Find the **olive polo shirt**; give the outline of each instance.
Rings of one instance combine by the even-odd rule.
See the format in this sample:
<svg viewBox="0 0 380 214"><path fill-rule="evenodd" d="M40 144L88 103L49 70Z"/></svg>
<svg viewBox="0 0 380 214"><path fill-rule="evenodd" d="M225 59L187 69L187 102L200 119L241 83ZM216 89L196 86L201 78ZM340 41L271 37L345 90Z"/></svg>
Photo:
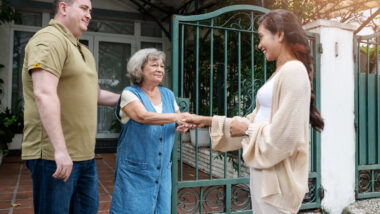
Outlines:
<svg viewBox="0 0 380 214"><path fill-rule="evenodd" d="M68 29L58 22L52 19L47 26L36 33L29 41L25 49L25 54L22 75L24 102L24 133L22 147L22 159L26 160L35 159L39 159L54 160L54 148L49 139L40 119L33 92L33 84L30 72L31 69L41 68L55 75L59 80L57 88L57 93L60 101L61 111L61 120L63 132L68 151L73 161L80 161L94 159L95 142L97 118L98 77L96 71L96 64L92 53L74 37Z"/></svg>

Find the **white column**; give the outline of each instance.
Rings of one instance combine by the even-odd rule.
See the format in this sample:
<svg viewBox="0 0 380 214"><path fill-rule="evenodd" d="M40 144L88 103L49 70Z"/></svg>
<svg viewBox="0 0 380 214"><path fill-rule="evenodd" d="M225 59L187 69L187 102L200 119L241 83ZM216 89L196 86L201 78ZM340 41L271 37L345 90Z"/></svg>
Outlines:
<svg viewBox="0 0 380 214"><path fill-rule="evenodd" d="M321 75L321 113L325 123L324 130L321 135L321 183L325 190L324 198L322 201L322 208L332 214L340 214L346 206L355 201L355 151L354 106L354 72L353 49L353 31L356 29L351 25L325 20L318 20L304 26L304 29L311 32L319 33L323 51L321 55L321 63L320 67Z"/></svg>

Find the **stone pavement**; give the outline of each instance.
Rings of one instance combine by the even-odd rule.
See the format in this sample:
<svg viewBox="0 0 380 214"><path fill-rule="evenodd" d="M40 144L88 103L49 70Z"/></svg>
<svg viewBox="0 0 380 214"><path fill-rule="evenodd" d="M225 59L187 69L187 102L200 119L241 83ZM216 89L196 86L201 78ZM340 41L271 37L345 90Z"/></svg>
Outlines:
<svg viewBox="0 0 380 214"><path fill-rule="evenodd" d="M17 157L6 157L3 163L0 167L0 214L33 214L33 209L32 180L31 181L30 173L23 161L21 161L19 156ZM113 189L113 182L115 159L115 153L107 154L96 155L96 159L98 171L99 181L98 183L100 204L99 205L99 213L108 213L109 208L110 206Z"/></svg>
<svg viewBox="0 0 380 214"><path fill-rule="evenodd" d="M0 167L0 214L33 214L33 209L32 179L31 178L30 173L26 166L19 156L13 157L5 157L3 163ZM98 213L108 213L111 202L111 199L114 186L113 182L116 153L104 153L96 155L96 161L99 180L98 179L99 199L100 201ZM183 168L184 172L183 177L184 180L193 180L195 172L194 169L184 164ZM199 171L199 178L203 179L210 177L206 174Z"/></svg>
<svg viewBox="0 0 380 214"><path fill-rule="evenodd" d="M33 214L32 182L29 171L19 156L14 157L5 157L3 164L0 167L0 214ZM97 154L96 159L99 181L98 183L100 204L98 213L108 213L110 205L114 184L113 186L113 181L116 153L104 153L102 154ZM380 198L357 201L346 208L343 212L343 214L380 214ZM195 169L184 164L183 180L194 180ZM199 172L199 179L206 179L209 177L206 173ZM311 214L320 213L318 209L314 211L300 212L304 214Z"/></svg>

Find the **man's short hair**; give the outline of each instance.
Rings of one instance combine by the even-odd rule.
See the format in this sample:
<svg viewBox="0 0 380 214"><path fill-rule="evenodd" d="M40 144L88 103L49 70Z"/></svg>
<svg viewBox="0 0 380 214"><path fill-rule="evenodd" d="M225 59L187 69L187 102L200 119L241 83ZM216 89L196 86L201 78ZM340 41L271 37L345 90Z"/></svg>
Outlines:
<svg viewBox="0 0 380 214"><path fill-rule="evenodd" d="M58 12L59 8L59 4L60 2L64 2L69 5L73 3L75 1L73 0L54 0L53 7L53 11L55 16Z"/></svg>

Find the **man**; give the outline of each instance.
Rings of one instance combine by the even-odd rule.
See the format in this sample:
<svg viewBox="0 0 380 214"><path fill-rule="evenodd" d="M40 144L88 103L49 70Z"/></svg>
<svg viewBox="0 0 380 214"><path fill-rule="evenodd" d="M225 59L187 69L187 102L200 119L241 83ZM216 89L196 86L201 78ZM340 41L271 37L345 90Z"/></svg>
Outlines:
<svg viewBox="0 0 380 214"><path fill-rule="evenodd" d="M33 181L33 187L34 209L35 213L97 213L98 203L97 174L94 153L97 118L97 104L112 106L116 105L119 95L99 89L95 61L93 56L89 50L79 43L78 37L86 31L90 20L92 6L90 0L55 0L55 18L49 22L49 26L39 31L31 38L26 47L22 78L25 107L24 136L22 147L22 156L31 172Z"/></svg>

